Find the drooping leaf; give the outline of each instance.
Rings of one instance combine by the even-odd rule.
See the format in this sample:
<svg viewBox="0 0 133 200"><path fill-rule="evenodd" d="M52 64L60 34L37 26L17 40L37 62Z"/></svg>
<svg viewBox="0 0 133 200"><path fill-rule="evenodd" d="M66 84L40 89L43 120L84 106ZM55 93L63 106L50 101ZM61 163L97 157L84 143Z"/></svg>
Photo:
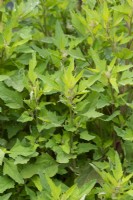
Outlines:
<svg viewBox="0 0 133 200"><path fill-rule="evenodd" d="M4 159L4 164L3 173L4 175L8 175L10 177L16 182L20 184L24 184L24 181L21 175L18 170L17 166L15 165L13 160L11 159L6 159L8 158Z"/></svg>
<svg viewBox="0 0 133 200"><path fill-rule="evenodd" d="M8 89L1 81L0 83L0 98L5 102L6 106L7 106L13 109L18 109L23 107L23 100L21 94L18 93L18 92Z"/></svg>

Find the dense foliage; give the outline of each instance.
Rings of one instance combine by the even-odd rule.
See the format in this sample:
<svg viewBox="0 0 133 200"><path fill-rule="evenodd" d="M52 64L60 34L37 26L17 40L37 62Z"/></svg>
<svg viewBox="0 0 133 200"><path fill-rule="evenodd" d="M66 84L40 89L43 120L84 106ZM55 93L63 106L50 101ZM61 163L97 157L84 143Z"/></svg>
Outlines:
<svg viewBox="0 0 133 200"><path fill-rule="evenodd" d="M132 62L133 56L133 0L59 0L28 0L4 1L0 0L0 200L30 200L101 200L106 199L129 200L133 200L133 94L133 66Z"/></svg>

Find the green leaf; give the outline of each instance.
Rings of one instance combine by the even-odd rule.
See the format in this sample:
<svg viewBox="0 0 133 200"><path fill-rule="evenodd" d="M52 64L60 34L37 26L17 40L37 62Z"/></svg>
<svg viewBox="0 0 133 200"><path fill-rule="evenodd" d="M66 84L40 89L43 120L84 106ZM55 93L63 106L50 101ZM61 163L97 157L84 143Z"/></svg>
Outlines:
<svg viewBox="0 0 133 200"><path fill-rule="evenodd" d="M89 76L87 80L87 87L90 88L90 86L91 86L98 81L100 81L101 75L102 74L98 73L97 74Z"/></svg>
<svg viewBox="0 0 133 200"><path fill-rule="evenodd" d="M120 51L117 53L116 54L117 57L123 59L129 59L133 57L133 51L129 50L131 49L126 48L122 48L121 51Z"/></svg>
<svg viewBox="0 0 133 200"><path fill-rule="evenodd" d="M38 156L36 162L32 164L28 164L24 166L21 172L21 174L23 177L24 178L31 178L33 175L38 174L39 174L39 172L45 173L50 177L54 176L57 173L58 169L58 164L56 162L50 155L46 154L42 154L41 156Z"/></svg>
<svg viewBox="0 0 133 200"><path fill-rule="evenodd" d="M79 143L78 146L78 154L80 154L88 152L92 150L94 150L98 148L94 145L90 143Z"/></svg>
<svg viewBox="0 0 133 200"><path fill-rule="evenodd" d="M86 29L87 25L86 22L84 18L80 13L76 13L72 12L71 15L72 19L72 23L75 28L76 28L78 32L82 34L84 37L87 33L87 27Z"/></svg>
<svg viewBox="0 0 133 200"><path fill-rule="evenodd" d="M122 165L120 159L120 158L117 152L115 154L115 169L112 170L115 178L118 182L122 177L123 175Z"/></svg>
<svg viewBox="0 0 133 200"><path fill-rule="evenodd" d="M87 133L89 132L86 131L84 131L80 133L80 138L85 140L88 141L92 140L96 137Z"/></svg>
<svg viewBox="0 0 133 200"><path fill-rule="evenodd" d="M90 192L96 183L96 180L93 180L89 181L89 182L84 184L80 189L79 187L79 192L78 197L82 198L80 199L82 200L83 196L87 196Z"/></svg>
<svg viewBox="0 0 133 200"><path fill-rule="evenodd" d="M42 188L41 182L39 176L34 176L33 175L32 180L36 187L39 191L42 191L43 187Z"/></svg>
<svg viewBox="0 0 133 200"><path fill-rule="evenodd" d="M61 52L65 47L66 47L68 43L68 39L67 38L63 32L63 31L59 22L58 20L56 23L55 36L55 38L53 38L54 44L58 47L56 48L60 49Z"/></svg>
<svg viewBox="0 0 133 200"><path fill-rule="evenodd" d="M9 78L9 76L5 75L0 75L0 81L3 81Z"/></svg>
<svg viewBox="0 0 133 200"><path fill-rule="evenodd" d="M31 82L31 83L35 84L35 80L36 82L37 76L35 70L34 70L37 64L36 58L36 54L35 51L32 55L32 58L29 62L29 67L28 76Z"/></svg>
<svg viewBox="0 0 133 200"><path fill-rule="evenodd" d="M13 193L10 193L0 196L0 199L3 200L9 200L12 194Z"/></svg>
<svg viewBox="0 0 133 200"><path fill-rule="evenodd" d="M8 78L5 82L8 87L12 87L19 92L22 92L24 88L24 71L22 70L17 71L13 76L10 76L10 78Z"/></svg>
<svg viewBox="0 0 133 200"><path fill-rule="evenodd" d="M113 78L110 78L110 82L112 86L118 94L119 92L119 90L117 80L115 77L111 77Z"/></svg>
<svg viewBox="0 0 133 200"><path fill-rule="evenodd" d="M0 150L0 165L2 165L5 154L5 153L1 148Z"/></svg>
<svg viewBox="0 0 133 200"><path fill-rule="evenodd" d="M32 157L33 156L34 158L34 153L37 157L38 153L36 151L36 155L35 153L35 149L37 148L36 144L34 147L30 146L29 147L27 146L22 145L20 141L18 139L17 141L13 147L11 149L9 155L11 158L15 159L19 156L28 157Z"/></svg>
<svg viewBox="0 0 133 200"><path fill-rule="evenodd" d="M108 5L106 1L104 1L103 10L103 18L106 24L109 20L110 13L109 10Z"/></svg>
<svg viewBox="0 0 133 200"><path fill-rule="evenodd" d="M85 61L84 55L82 53L80 49L81 48L75 48L77 49L67 51L68 55L69 55L75 59L81 60Z"/></svg>
<svg viewBox="0 0 133 200"><path fill-rule="evenodd" d="M105 60L101 60L97 52L91 48L90 51L89 51L93 60L94 61L97 72L104 71L106 68L106 61Z"/></svg>
<svg viewBox="0 0 133 200"><path fill-rule="evenodd" d="M4 175L8 175L10 177L16 182L20 184L24 184L24 181L20 173L19 172L17 167L14 163L13 159L4 159L4 164L3 173Z"/></svg>
<svg viewBox="0 0 133 200"><path fill-rule="evenodd" d="M37 198L37 197L34 191L29 188L26 186L25 185L25 190L27 194L30 198L30 200L36 200Z"/></svg>
<svg viewBox="0 0 133 200"><path fill-rule="evenodd" d="M26 122L34 120L33 119L32 115L31 117L30 114L27 112L29 111L24 111L21 115L17 120L19 122L25 123Z"/></svg>
<svg viewBox="0 0 133 200"><path fill-rule="evenodd" d="M74 192L77 186L75 185L72 186L62 195L61 200L68 200L70 197Z"/></svg>
<svg viewBox="0 0 133 200"><path fill-rule="evenodd" d="M1 81L0 84L0 98L5 102L6 106L7 106L13 109L18 109L23 107L23 100L21 94L15 91L8 89Z"/></svg>
<svg viewBox="0 0 133 200"><path fill-rule="evenodd" d="M6 191L7 189L14 188L15 183L13 183L15 182L6 176L0 176L0 193L2 193ZM1 198L0 197L0 199L1 199Z"/></svg>
<svg viewBox="0 0 133 200"><path fill-rule="evenodd" d="M90 110L83 114L81 114L89 119L93 118L91 119L95 118L93 119L103 116L103 114L94 110L95 109L90 109Z"/></svg>
<svg viewBox="0 0 133 200"><path fill-rule="evenodd" d="M109 121L113 120L116 116L120 115L120 111L115 111L115 112L104 120L105 121Z"/></svg>
<svg viewBox="0 0 133 200"><path fill-rule="evenodd" d="M51 196L52 196L54 200L59 200L61 193L61 187L60 186L56 186L54 182L51 180L53 179L51 179L46 175L45 174L46 178L46 179L50 187L51 191Z"/></svg>

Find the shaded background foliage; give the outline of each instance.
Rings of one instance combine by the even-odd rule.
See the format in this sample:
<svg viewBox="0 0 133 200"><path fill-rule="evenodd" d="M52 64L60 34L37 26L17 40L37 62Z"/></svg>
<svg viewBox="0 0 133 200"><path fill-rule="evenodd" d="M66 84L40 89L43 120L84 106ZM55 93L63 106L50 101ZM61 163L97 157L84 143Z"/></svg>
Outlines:
<svg viewBox="0 0 133 200"><path fill-rule="evenodd" d="M133 78L132 67L133 49L132 45L133 3L131 0L106 1L102 0L65 1L57 0L40 0L36 1L32 0L23 1L18 0L14 1L0 1L0 98L0 192L2 200L15 199L59 200L110 199L133 199L133 193L132 176L133 171L132 162L133 120Z"/></svg>

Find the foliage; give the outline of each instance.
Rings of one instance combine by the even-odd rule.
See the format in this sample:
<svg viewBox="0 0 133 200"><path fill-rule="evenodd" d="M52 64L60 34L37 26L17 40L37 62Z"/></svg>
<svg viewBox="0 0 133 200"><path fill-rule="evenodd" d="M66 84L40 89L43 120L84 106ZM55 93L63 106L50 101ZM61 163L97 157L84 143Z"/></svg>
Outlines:
<svg viewBox="0 0 133 200"><path fill-rule="evenodd" d="M133 45L133 39L132 35L133 29L133 4L132 0L84 0L80 1L76 0L68 1L54 0L24 0L4 1L0 0L0 119L0 200L14 199L49 200L73 200L118 199L122 200L126 199L133 200L133 163L132 159L133 153L132 149L133 135L133 75L132 71Z"/></svg>

